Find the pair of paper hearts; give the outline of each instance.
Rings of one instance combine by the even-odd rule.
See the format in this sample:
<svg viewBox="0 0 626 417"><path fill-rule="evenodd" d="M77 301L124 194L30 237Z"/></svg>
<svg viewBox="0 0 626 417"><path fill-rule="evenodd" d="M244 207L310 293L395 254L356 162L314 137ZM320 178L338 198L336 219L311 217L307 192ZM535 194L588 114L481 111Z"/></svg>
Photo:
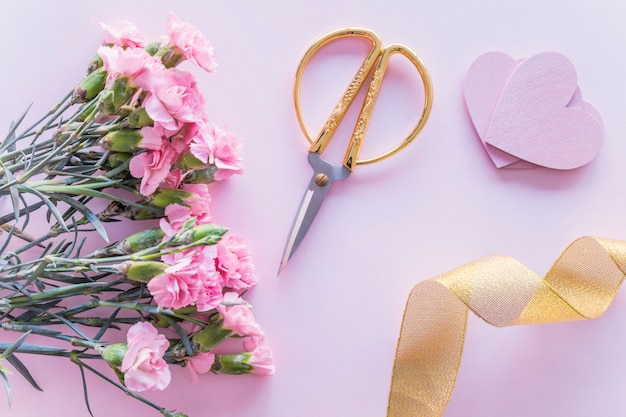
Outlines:
<svg viewBox="0 0 626 417"><path fill-rule="evenodd" d="M527 168L539 166L564 170L576 168L588 163L597 155L602 141L602 120L600 114L589 104L583 101L574 67L568 59L559 53L551 52L541 53L526 59L516 60L501 52L489 52L480 56L470 67L466 80L464 93L466 105L475 128L489 156L498 168Z"/></svg>

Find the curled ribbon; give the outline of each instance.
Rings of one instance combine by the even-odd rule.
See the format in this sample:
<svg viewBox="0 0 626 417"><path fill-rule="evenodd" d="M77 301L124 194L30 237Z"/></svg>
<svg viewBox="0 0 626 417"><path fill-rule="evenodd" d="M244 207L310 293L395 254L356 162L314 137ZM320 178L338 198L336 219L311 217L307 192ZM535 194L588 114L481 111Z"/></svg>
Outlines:
<svg viewBox="0 0 626 417"><path fill-rule="evenodd" d="M490 324L500 327L523 324L539 324L598 318L608 308L625 277L626 265L626 241L584 237L573 242L562 254L543 279L512 258L500 255L488 256L437 277L417 284L411 291L406 306L395 358L388 408L388 417L439 417L443 415L454 388L461 360L469 310Z"/></svg>

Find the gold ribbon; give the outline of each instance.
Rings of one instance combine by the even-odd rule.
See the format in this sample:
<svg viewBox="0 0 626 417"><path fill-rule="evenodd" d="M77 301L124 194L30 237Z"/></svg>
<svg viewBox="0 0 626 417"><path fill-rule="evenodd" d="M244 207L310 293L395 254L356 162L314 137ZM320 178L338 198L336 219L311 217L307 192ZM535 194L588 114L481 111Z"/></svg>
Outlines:
<svg viewBox="0 0 626 417"><path fill-rule="evenodd" d="M389 400L388 417L439 417L443 415L455 385L461 359L469 310L487 322L497 327L525 324L539 324L598 318L608 308L625 277L626 263L626 242L599 238L583 237L573 242L562 254L543 279L512 258L500 255L489 256L432 279L416 284L408 298L397 348Z"/></svg>

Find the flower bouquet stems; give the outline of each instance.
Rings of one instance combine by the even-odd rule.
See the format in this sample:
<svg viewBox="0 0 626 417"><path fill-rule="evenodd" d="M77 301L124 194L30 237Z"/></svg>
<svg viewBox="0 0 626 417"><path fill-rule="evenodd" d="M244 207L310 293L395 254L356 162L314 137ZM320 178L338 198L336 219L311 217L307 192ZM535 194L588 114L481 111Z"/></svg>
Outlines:
<svg viewBox="0 0 626 417"><path fill-rule="evenodd" d="M0 195L8 211L0 214L0 330L0 375L10 396L10 367L40 390L23 357L30 353L67 358L81 370L87 407L91 414L85 372L93 373L167 416L184 415L163 408L141 396L140 392L164 389L170 382L172 364L184 367L192 381L205 372L236 374L272 374L275 368L262 331L242 295L256 284L253 262L241 238L214 222L209 211L209 184L241 172L241 142L234 134L210 122L204 111L204 99L191 72L178 67L187 60L210 73L216 69L212 46L194 27L169 14L167 35L147 44L134 26L127 21L110 26L101 23L105 38L88 68L88 75L48 113L25 129L26 112L14 122L0 147ZM110 226L118 224L135 232L118 241L109 243ZM233 352L215 349L228 339L240 342ZM107 374L89 364L94 360L104 360L112 371ZM106 243L100 247L93 247L97 235ZM113 342L121 331L126 333L125 341Z"/></svg>

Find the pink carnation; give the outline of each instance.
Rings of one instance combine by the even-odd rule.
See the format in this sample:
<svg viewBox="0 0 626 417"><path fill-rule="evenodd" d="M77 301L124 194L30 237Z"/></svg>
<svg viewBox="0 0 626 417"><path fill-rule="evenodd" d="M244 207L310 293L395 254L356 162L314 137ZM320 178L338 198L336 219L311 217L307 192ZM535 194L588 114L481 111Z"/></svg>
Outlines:
<svg viewBox="0 0 626 417"><path fill-rule="evenodd" d="M158 306L162 308L170 308L177 309L195 304L202 284L200 277L198 277L198 273L196 265L192 265L193 258L187 257L179 260L176 264L166 269L164 273L156 276L148 282L148 288Z"/></svg>
<svg viewBox="0 0 626 417"><path fill-rule="evenodd" d="M130 162L129 167L131 175L136 178L141 178L140 191L142 195L147 196L153 194L163 181L167 179L173 164L177 161L179 154L167 141L163 141L163 145L160 149L148 150L133 157Z"/></svg>
<svg viewBox="0 0 626 417"><path fill-rule="evenodd" d="M142 138L138 145L141 149L159 150L162 148L167 140L164 130L158 126L144 126L140 131Z"/></svg>
<svg viewBox="0 0 626 417"><path fill-rule="evenodd" d="M135 25L128 21L122 21L111 25L107 25L101 22L97 22L103 31L104 33L103 44L113 45L117 45L122 47L139 48L143 47L145 43L143 35L138 30Z"/></svg>
<svg viewBox="0 0 626 417"><path fill-rule="evenodd" d="M162 390L169 384L171 377L169 368L163 357L169 345L169 343L164 335L158 334L157 330L150 324L146 322L140 322L131 326L127 334L127 341L128 349L125 355L120 369L124 374L124 383L129 390L136 392Z"/></svg>
<svg viewBox="0 0 626 417"><path fill-rule="evenodd" d="M189 207L174 203L166 206L164 211L165 217L160 219L159 225L165 234L165 237L168 238L180 231L185 221L187 221L191 216Z"/></svg>
<svg viewBox="0 0 626 417"><path fill-rule="evenodd" d="M214 50L208 41L195 27L188 23L184 23L179 20L173 12L170 12L167 24L167 29L171 45L177 48L183 55L187 59L191 61L208 72L213 72L217 67L214 57Z"/></svg>
<svg viewBox="0 0 626 417"><path fill-rule="evenodd" d="M101 46L96 53L102 58L104 67L107 72L107 84L119 77L128 77L133 85L143 88L150 85L153 74L163 71L164 67L159 59L151 56L143 49L139 48L124 48L115 44L113 47Z"/></svg>
<svg viewBox="0 0 626 417"><path fill-rule="evenodd" d="M217 246L217 258L216 263L218 271L220 272L223 280L223 286L239 292L253 287L257 282L254 265L250 254L247 248L243 243L243 239L239 236L230 234L221 239Z"/></svg>
<svg viewBox="0 0 626 417"><path fill-rule="evenodd" d="M204 118L204 99L197 87L195 79L191 73L174 68L154 72L149 86L143 87L150 92L145 100L144 105L146 111L156 125L161 125L164 129L174 132L179 131L185 123L192 123L201 122Z"/></svg>
<svg viewBox="0 0 626 417"><path fill-rule="evenodd" d="M219 275L215 269L215 246L202 246L171 254L163 255L161 260L173 266L166 269L165 273L152 278L148 284L148 288L158 306L162 308L172 308L176 309L192 305L196 305L198 311L207 311L215 307L222 300L222 290L219 284Z"/></svg>
<svg viewBox="0 0 626 417"><path fill-rule="evenodd" d="M183 144L186 150L189 151L188 146L191 141L197 134L200 128L199 125L204 123L204 119L207 117L204 113L201 118L198 122L187 123L183 124L182 128L172 137L172 141L178 141Z"/></svg>
<svg viewBox="0 0 626 417"><path fill-rule="evenodd" d="M206 224L212 222L212 218L209 212L209 204L211 200L207 186L201 187L196 187L197 184L183 184L180 188L193 194L193 196L186 199L187 206L175 203L170 204L165 207L165 217L160 219L159 223L160 227L168 238L180 231L185 221L192 217L196 217L196 224Z"/></svg>
<svg viewBox="0 0 626 417"><path fill-rule="evenodd" d="M198 375L206 373L210 371L215 359L215 354L208 352L198 352L197 354L190 358L186 361L185 368L187 375L191 382L196 383L198 380Z"/></svg>
<svg viewBox="0 0 626 417"><path fill-rule="evenodd" d="M225 129L221 129L213 124L206 126L195 136L190 145L191 153L198 159L203 162L215 165L218 169L214 176L215 180L222 180L234 174L243 172L243 168L241 164L242 142L237 136Z"/></svg>
<svg viewBox="0 0 626 417"><path fill-rule="evenodd" d="M256 322L248 303L241 299L238 294L231 292L224 294L224 299L223 303L216 306L217 310L223 318L223 328L231 330L235 334L241 336L260 336L264 333Z"/></svg>
<svg viewBox="0 0 626 417"><path fill-rule="evenodd" d="M196 134L192 139L190 145L190 150L193 156L205 164L212 163L214 159L215 137L215 132L217 127L212 124L207 125L202 125Z"/></svg>
<svg viewBox="0 0 626 417"><path fill-rule="evenodd" d="M162 258L169 263L175 262L175 257L192 255L197 266L198 274L201 280L201 284L195 304L197 311L202 312L208 311L217 307L223 300L223 289L221 283L220 275L215 266L215 259L217 254L215 245L209 245L189 249L179 254L167 255Z"/></svg>
<svg viewBox="0 0 626 417"><path fill-rule="evenodd" d="M275 372L275 368L272 351L263 339L260 339L251 354L247 362L253 368L251 373L261 375L273 375Z"/></svg>
<svg viewBox="0 0 626 417"><path fill-rule="evenodd" d="M193 124L185 124L183 128L178 131L168 131L161 125L158 124L154 126L144 126L140 131L142 138L138 145L141 148L146 149L157 150L161 149L167 145L171 146L177 153L181 154L189 151L187 135L194 133Z"/></svg>
<svg viewBox="0 0 626 417"><path fill-rule="evenodd" d="M240 138L227 130L223 129L216 129L215 136L216 137L214 149L214 163L218 170L215 175L214 178L219 181L227 178L234 174L241 174L243 171L241 154L242 155L243 144Z"/></svg>
<svg viewBox="0 0 626 417"><path fill-rule="evenodd" d="M197 218L197 224L205 224L210 223L213 221L209 211L209 205L211 201L211 198L207 184L183 184L181 187L182 190L187 191L193 194L193 196L185 200L190 208L190 215Z"/></svg>
<svg viewBox="0 0 626 417"><path fill-rule="evenodd" d="M246 337L243 341L243 346L246 351L250 352L254 351L257 347L265 343L265 339L264 335L260 335L262 336L252 336Z"/></svg>
<svg viewBox="0 0 626 417"><path fill-rule="evenodd" d="M165 180L160 184L164 188L168 188L177 189L180 185L184 175L183 171L180 169L172 169L169 173Z"/></svg>
<svg viewBox="0 0 626 417"><path fill-rule="evenodd" d="M199 312L205 312L217 308L223 300L223 289L219 281L219 274L214 269L212 274L208 274L203 282L203 285L199 293L197 302L196 303L196 307Z"/></svg>

